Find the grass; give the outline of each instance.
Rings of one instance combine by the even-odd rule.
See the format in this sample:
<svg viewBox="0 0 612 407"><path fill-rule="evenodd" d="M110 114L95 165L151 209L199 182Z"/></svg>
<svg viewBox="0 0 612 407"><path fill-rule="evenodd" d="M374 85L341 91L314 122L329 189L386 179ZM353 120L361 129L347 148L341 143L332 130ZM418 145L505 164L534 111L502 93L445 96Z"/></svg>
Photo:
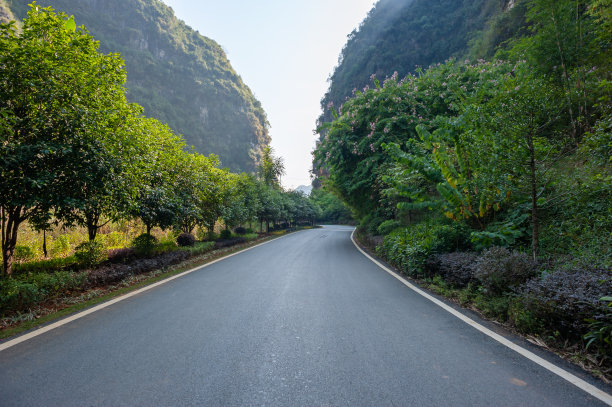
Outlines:
<svg viewBox="0 0 612 407"><path fill-rule="evenodd" d="M12 318L16 323L0 330L0 340L14 336L24 332L110 300L192 269L203 266L213 261L254 246L277 238L287 233L282 233L251 240L245 243L227 248L212 251L213 242L205 242L188 249L180 249L200 253L180 264L164 270L159 270L133 277L113 286L109 286L104 289L97 288L86 292L74 297L65 297L43 305L29 314L20 314Z"/></svg>

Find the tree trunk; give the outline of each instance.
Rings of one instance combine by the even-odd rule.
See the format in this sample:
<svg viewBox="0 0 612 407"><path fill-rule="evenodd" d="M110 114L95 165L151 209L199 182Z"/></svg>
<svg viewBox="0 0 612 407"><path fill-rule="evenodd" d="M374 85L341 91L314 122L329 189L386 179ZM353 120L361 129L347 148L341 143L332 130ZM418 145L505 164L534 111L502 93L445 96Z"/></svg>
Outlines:
<svg viewBox="0 0 612 407"><path fill-rule="evenodd" d="M150 224L146 224L146 232L149 236L151 233L150 234L152 227L152 225Z"/></svg>
<svg viewBox="0 0 612 407"><path fill-rule="evenodd" d="M563 83L564 92L566 97L568 110L569 115L572 128L571 131L571 135L575 146L579 145L578 144L578 140L576 120L574 118L574 114L571 102L570 93L571 89L569 83L569 77L563 54L563 48L561 43L559 30L556 16L553 8L552 13L552 19L553 21L556 39L556 43L558 50L562 69Z"/></svg>
<svg viewBox="0 0 612 407"><path fill-rule="evenodd" d="M3 268L3 273L8 276L12 275L14 259L13 257L16 244L19 226L24 219L21 215L22 209L21 207L14 207L8 210L5 207L2 214L2 246Z"/></svg>
<svg viewBox="0 0 612 407"><path fill-rule="evenodd" d="M43 229L43 243L42 248L45 259L46 258L48 257L46 241L46 230Z"/></svg>
<svg viewBox="0 0 612 407"><path fill-rule="evenodd" d="M87 225L89 241L94 241L97 235L97 232L100 227L98 224L100 218L100 214L95 213L95 211L92 212L86 211L85 215L86 225Z"/></svg>
<svg viewBox="0 0 612 407"><path fill-rule="evenodd" d="M89 240L90 242L95 240L97 233L98 228L95 226L88 224L87 226L88 230L88 234Z"/></svg>
<svg viewBox="0 0 612 407"><path fill-rule="evenodd" d="M531 212L532 224L532 252L533 260L536 261L539 247L539 225L538 216L537 193L537 182L536 171L535 152L532 135L528 135L527 140L530 157L530 172L531 194L532 208Z"/></svg>

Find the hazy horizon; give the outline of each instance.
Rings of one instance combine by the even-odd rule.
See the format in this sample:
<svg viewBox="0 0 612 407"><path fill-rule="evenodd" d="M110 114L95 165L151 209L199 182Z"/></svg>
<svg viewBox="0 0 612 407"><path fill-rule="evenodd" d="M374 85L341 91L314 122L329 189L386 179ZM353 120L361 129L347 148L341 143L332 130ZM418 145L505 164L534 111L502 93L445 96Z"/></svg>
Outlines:
<svg viewBox="0 0 612 407"><path fill-rule="evenodd" d="M172 8L177 17L202 34L218 42L226 52L233 67L262 104L271 125L270 133L276 154L285 160L286 174L282 180L283 186L292 189L300 185L310 185L311 152L315 146L316 137L313 133L316 121L321 112L320 101L328 87L327 79L337 64L340 53L347 40L347 36L363 21L376 0L335 0L331 2L320 0L296 2L273 1L253 2L241 0L225 2L182 0L162 0Z"/></svg>

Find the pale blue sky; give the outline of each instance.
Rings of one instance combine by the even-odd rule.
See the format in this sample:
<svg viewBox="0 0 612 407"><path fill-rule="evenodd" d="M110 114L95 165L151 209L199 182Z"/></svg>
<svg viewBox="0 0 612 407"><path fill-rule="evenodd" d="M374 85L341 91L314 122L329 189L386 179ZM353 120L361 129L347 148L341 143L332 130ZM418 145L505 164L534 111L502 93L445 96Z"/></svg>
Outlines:
<svg viewBox="0 0 612 407"><path fill-rule="evenodd" d="M287 172L282 182L287 189L310 184L311 152L314 148L316 137L313 133L317 117L320 113L320 100L328 87L327 79L336 65L347 36L364 18L377 0L162 0L173 8L177 16L202 34L218 42L225 50L232 65L263 105L271 125L272 145L278 155L284 158Z"/></svg>

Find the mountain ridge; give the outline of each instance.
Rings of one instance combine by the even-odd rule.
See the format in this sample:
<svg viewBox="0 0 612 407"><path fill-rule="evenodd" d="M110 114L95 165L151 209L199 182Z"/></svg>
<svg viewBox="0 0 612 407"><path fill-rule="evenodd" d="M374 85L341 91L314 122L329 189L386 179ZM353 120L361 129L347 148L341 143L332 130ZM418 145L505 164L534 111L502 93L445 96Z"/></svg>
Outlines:
<svg viewBox="0 0 612 407"><path fill-rule="evenodd" d="M260 103L232 67L220 44L194 30L176 16L171 8L159 0L39 0L37 4L47 6L74 16L78 26L83 25L99 41L102 52L119 52L125 60L128 77L127 86L129 100L144 107L145 114L165 122L199 152L205 154L213 153L219 155L223 165L235 171L254 171L262 149L270 143L269 126L265 113ZM24 0L2 0L18 18L23 19L29 7Z"/></svg>

